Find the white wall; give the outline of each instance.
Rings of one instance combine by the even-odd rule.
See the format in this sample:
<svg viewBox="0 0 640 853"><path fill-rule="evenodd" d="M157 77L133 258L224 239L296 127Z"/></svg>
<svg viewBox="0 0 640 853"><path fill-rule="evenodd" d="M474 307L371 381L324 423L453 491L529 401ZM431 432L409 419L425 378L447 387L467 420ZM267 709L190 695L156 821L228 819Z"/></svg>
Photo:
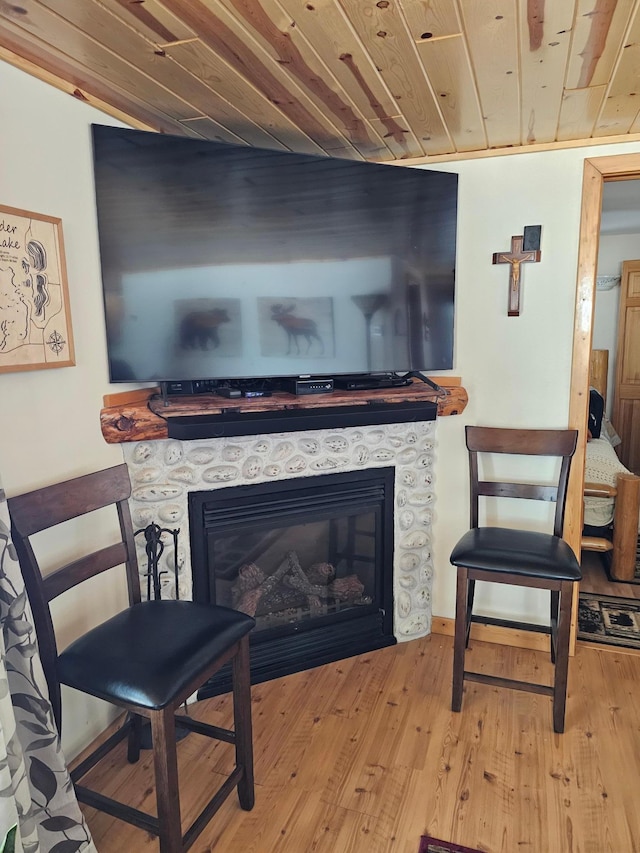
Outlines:
<svg viewBox="0 0 640 853"><path fill-rule="evenodd" d="M61 218L66 254L70 304L77 366L65 368L0 374L0 478L8 496L122 462L121 447L106 444L101 435L99 417L103 394L109 390L102 305L91 155L90 123L116 123L100 112L4 63L0 63L0 88L3 93L0 115L1 137L0 204ZM104 728L109 718L109 707L97 701L89 706L70 691L64 693L63 743L68 758ZM63 644L81 631L90 618L84 604L67 596L61 614ZM65 553L71 553L80 538L106 535L107 520L102 531L73 530L62 539L51 537L47 547L52 553L50 566ZM121 590L102 589L93 596L102 606L114 609L124 597L124 585Z"/></svg>
<svg viewBox="0 0 640 853"><path fill-rule="evenodd" d="M464 424L469 423L497 426L563 427L567 425L584 158L635 152L640 146L628 144L486 158L433 166L460 174L459 193L456 331L456 369L469 395L469 404L461 416L440 419L438 427L437 502L434 530L434 561L435 567L434 614L450 616L454 613L455 590L453 572L448 566L448 557L455 540L467 527L468 472L464 448ZM521 234L525 225L542 225L541 262L522 267L521 317L507 317L508 267L492 264L492 252L509 250L511 236ZM548 602L543 593L506 588L478 586L477 603L488 615L501 616L511 613L527 621L546 621ZM510 523L505 515L500 522Z"/></svg>
<svg viewBox="0 0 640 853"><path fill-rule="evenodd" d="M470 401L463 415L443 418L438 425L437 502L434 530L434 614L452 617L454 608L454 573L448 562L449 551L468 524L467 458L464 448L464 424L561 427L567 424L583 158L640 150L637 144L481 159L436 166L460 174L455 373L461 375ZM92 108L0 62L2 165L0 172L0 200L2 204L62 217L77 365L71 368L0 375L0 473L8 496L122 461L121 448L104 443L98 421L104 392L123 389L108 385L91 162L89 123L117 123ZM542 261L523 267L522 316L507 318L508 268L491 264L492 252L508 250L512 234L521 234L524 226L542 224ZM66 697L63 739L69 757L102 725L103 717ZM513 613L532 620L545 618L548 605L531 591L484 595L485 610L497 614ZM84 608L78 604L64 610L64 633L70 635L85 622ZM72 546L55 542L53 552Z"/></svg>

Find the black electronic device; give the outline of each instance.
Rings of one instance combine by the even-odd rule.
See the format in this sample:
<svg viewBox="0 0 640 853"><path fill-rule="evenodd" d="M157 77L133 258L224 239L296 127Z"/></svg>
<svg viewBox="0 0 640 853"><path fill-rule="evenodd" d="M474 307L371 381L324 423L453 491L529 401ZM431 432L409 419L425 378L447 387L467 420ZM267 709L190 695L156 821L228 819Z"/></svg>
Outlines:
<svg viewBox="0 0 640 853"><path fill-rule="evenodd" d="M403 387L411 384L411 378L389 374L383 375L367 374L352 376L337 376L334 381L335 387L345 390L371 390L396 387Z"/></svg>
<svg viewBox="0 0 640 853"><path fill-rule="evenodd" d="M112 382L149 381L204 387L253 380L448 369L453 367L455 266L457 211L457 174L445 171L362 162L147 132L121 127L93 125L94 174L110 375Z"/></svg>
<svg viewBox="0 0 640 853"><path fill-rule="evenodd" d="M273 392L269 390L257 389L254 390L248 389L241 392L242 396L249 399L254 398L271 397Z"/></svg>
<svg viewBox="0 0 640 853"><path fill-rule="evenodd" d="M317 407L284 410L251 412L241 411L232 408L228 411L199 415L176 416L167 418L168 437L183 440L190 440L229 436L269 434L284 432L293 432L312 429L330 429L359 426L431 421L437 418L437 403L430 401L419 402L402 401L395 403L380 403L372 402L367 405Z"/></svg>
<svg viewBox="0 0 640 853"><path fill-rule="evenodd" d="M280 385L282 390L297 395L304 395L330 393L334 390L334 378L301 378L289 377L281 380Z"/></svg>
<svg viewBox="0 0 640 853"><path fill-rule="evenodd" d="M166 383L166 387L164 390L165 396L173 396L190 395L197 393L194 387L194 382L187 380L182 381L170 381Z"/></svg>
<svg viewBox="0 0 640 853"><path fill-rule="evenodd" d="M171 381L163 382L163 396L177 396L192 395L212 393L218 393L218 380L208 380L193 380Z"/></svg>

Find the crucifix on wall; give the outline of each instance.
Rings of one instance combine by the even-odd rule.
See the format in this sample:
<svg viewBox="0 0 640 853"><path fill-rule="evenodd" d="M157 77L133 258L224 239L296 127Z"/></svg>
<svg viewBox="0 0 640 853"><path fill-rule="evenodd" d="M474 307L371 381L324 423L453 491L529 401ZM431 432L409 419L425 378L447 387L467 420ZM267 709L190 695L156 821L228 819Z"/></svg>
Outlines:
<svg viewBox="0 0 640 853"><path fill-rule="evenodd" d="M511 252L499 252L493 254L493 264L510 264L508 311L508 316L520 316L521 270L521 264L529 262L538 262L541 258L540 246L541 226L525 226L523 235L511 237Z"/></svg>

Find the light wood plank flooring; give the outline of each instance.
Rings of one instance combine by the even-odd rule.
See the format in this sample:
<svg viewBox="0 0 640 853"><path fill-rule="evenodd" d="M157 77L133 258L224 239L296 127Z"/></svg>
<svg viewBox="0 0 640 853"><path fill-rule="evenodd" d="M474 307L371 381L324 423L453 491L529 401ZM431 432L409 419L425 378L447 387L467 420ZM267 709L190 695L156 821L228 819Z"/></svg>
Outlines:
<svg viewBox="0 0 640 853"><path fill-rule="evenodd" d="M640 817L638 781L640 777L640 654L581 645L570 663L566 734L553 734L550 698L468 682L460 715L449 710L452 657L452 638L434 635L253 687L256 801L253 812L243 812L233 794L193 846L194 853L411 853L416 853L423 833L492 853L633 853L640 850ZM230 764L230 748L192 734L179 744L184 827L189 824ZM137 766L127 764L123 749L94 772L94 783L146 810L154 807L150 753L145 752ZM544 653L471 641L467 667L544 680L550 678L550 666ZM159 847L145 832L84 807L99 853L150 853ZM229 696L197 702L192 713L222 725L231 725Z"/></svg>

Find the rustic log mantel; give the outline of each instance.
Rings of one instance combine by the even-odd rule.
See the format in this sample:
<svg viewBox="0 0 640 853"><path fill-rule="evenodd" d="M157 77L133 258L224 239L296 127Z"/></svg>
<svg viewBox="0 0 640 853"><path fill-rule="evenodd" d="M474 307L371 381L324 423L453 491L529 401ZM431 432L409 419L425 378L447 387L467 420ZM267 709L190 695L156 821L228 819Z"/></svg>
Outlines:
<svg viewBox="0 0 640 853"><path fill-rule="evenodd" d="M267 433L269 419L280 418L288 412L300 413L303 409L311 418L315 410L320 417L322 410L345 407L344 412L353 411L356 406L368 407L368 411L395 404L436 403L438 417L460 414L466 406L468 399L466 391L455 376L437 379L445 393L444 397L424 383L414 380L410 386L398 388L297 396L286 393L276 393L272 397L252 399L229 399L210 394L170 397L166 406L155 388L105 396L100 416L102 433L107 443L119 443L170 438L170 419L175 418L210 418L212 425L218 415L222 421L234 414L240 422L243 414L250 415L253 421L261 421L256 416L260 413ZM256 426L255 434L259 434L261 430Z"/></svg>

